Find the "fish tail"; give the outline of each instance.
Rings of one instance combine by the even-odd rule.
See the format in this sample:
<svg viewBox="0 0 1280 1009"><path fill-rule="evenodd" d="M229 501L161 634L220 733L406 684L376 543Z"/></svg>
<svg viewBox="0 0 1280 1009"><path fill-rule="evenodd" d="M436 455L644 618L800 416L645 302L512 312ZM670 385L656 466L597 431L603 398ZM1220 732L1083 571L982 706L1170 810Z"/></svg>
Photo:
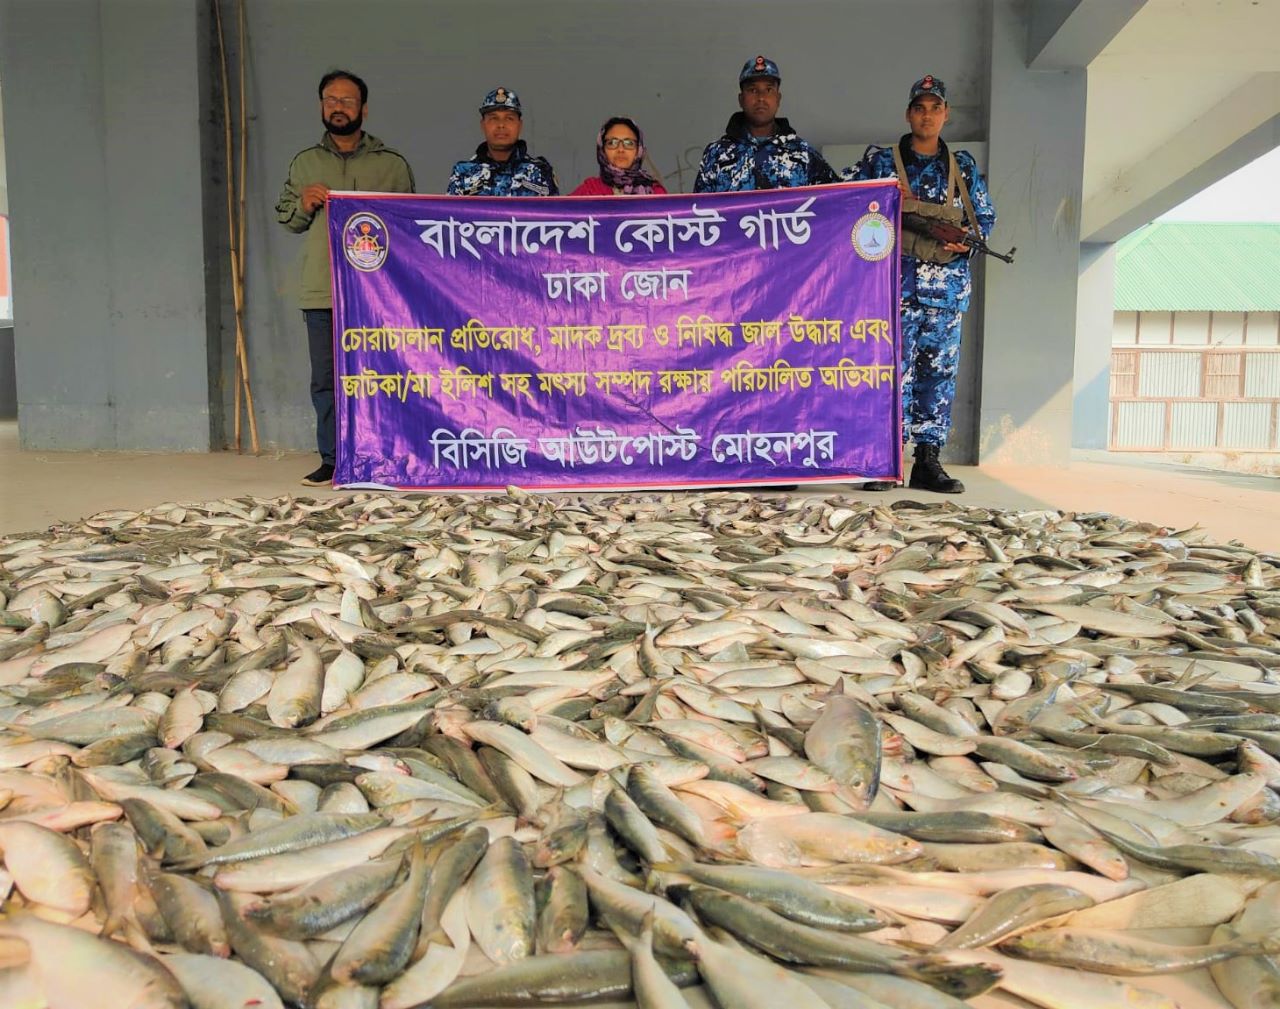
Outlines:
<svg viewBox="0 0 1280 1009"><path fill-rule="evenodd" d="M896 962L891 967L892 973L919 981L961 1000L969 999L990 990L999 982L1003 974L999 966L992 964L955 964L921 958Z"/></svg>

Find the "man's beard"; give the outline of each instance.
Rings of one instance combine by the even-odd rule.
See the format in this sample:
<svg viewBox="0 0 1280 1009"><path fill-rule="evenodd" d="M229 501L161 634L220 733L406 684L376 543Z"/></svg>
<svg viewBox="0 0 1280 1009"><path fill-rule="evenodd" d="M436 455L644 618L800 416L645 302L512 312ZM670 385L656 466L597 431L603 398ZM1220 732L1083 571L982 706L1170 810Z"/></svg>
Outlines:
<svg viewBox="0 0 1280 1009"><path fill-rule="evenodd" d="M362 116L358 115L354 118L350 119L344 124L336 124L330 119L322 119L324 126L329 133L339 136L349 136L359 131L362 126Z"/></svg>

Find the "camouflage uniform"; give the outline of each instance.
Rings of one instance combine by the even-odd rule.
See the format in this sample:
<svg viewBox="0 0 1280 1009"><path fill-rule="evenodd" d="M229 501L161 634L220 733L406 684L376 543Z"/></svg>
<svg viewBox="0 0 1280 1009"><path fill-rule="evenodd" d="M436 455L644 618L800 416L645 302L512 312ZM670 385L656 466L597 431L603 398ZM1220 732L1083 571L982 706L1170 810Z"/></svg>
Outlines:
<svg viewBox="0 0 1280 1009"><path fill-rule="evenodd" d="M839 178L816 149L797 135L785 118L774 119L772 136L756 137L749 132L744 114L739 112L730 117L724 136L705 148L694 188L695 192L717 192L778 189L837 182ZM755 79L768 79L781 82L777 64L761 55L743 65L739 80L740 87Z"/></svg>
<svg viewBox="0 0 1280 1009"><path fill-rule="evenodd" d="M454 165L447 187L448 195L481 196L508 196L519 197L560 195L553 168L545 158L530 156L524 140L517 140L509 158L505 162L490 157L487 143L480 143L472 159L458 162ZM501 110L513 112L522 119L522 106L516 93L505 87L498 87L486 95L479 109L482 118L489 112Z"/></svg>
<svg viewBox="0 0 1280 1009"><path fill-rule="evenodd" d="M530 157L524 140L519 140L508 161L501 162L491 158L484 143L478 146L474 158L454 164L446 192L450 195L487 196L559 196L558 184L552 166L544 157Z"/></svg>
<svg viewBox="0 0 1280 1009"><path fill-rule="evenodd" d="M959 360L962 313L970 306L971 274L968 256L960 256L946 264L928 263L906 255L902 257L901 321L902 327L904 441L942 447L949 436ZM913 153L908 134L898 145L912 191L918 199L941 203L946 198L948 163L945 143L936 156L924 157ZM985 181L968 151L955 151L956 163L968 187L982 238L988 237L997 219ZM897 178L892 148L871 146L857 166L844 172L845 178L855 180Z"/></svg>
<svg viewBox="0 0 1280 1009"><path fill-rule="evenodd" d="M840 179L815 148L797 135L785 118L775 119L773 135L760 138L752 136L747 129L744 116L740 111L730 118L724 137L706 146L694 188L696 192L715 192L787 188L836 182Z"/></svg>

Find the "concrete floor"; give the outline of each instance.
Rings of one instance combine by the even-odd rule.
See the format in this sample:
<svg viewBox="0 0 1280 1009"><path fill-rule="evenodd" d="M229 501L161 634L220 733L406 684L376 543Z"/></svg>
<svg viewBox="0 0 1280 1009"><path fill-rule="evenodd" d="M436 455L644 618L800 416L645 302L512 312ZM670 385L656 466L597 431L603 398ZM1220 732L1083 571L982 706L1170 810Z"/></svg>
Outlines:
<svg viewBox="0 0 1280 1009"><path fill-rule="evenodd" d="M287 493L315 496L337 492L301 487L298 479L317 465L315 455L271 453L256 457L231 453L195 454L22 452L19 448L16 422L0 422L0 534L36 530L110 509L139 509L166 502L186 502L247 495L274 496ZM967 493L951 500L965 504L1018 509L1048 507L1079 511L1104 511L1161 524L1177 531L1198 525L1215 541L1237 540L1254 549L1280 553L1280 478L1233 474L1174 466L1105 453L1084 453L1065 467L953 467L952 472L966 483ZM903 490L873 496L845 484L815 491L878 500L941 497Z"/></svg>

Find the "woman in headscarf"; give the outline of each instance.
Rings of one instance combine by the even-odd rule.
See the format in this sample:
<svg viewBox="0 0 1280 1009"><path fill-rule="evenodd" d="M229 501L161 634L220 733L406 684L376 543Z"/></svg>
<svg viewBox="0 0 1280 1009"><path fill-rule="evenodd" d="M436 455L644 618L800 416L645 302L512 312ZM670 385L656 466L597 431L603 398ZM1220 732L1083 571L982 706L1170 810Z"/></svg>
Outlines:
<svg viewBox="0 0 1280 1009"><path fill-rule="evenodd" d="M661 183L643 169L645 151L643 135L639 128L631 119L624 117L612 117L605 122L599 133L597 143L597 159L600 169L598 174L584 180L571 194L592 196L662 194L668 192Z"/></svg>

